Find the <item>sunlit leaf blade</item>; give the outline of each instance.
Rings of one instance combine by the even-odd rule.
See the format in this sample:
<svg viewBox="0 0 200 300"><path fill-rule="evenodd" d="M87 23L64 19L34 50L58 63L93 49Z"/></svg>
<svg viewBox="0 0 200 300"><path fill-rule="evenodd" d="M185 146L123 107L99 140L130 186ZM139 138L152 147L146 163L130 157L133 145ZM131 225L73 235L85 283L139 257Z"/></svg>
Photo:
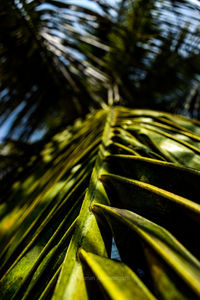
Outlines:
<svg viewBox="0 0 200 300"><path fill-rule="evenodd" d="M114 261L104 257L98 256L94 254L86 252L86 251L82 249L78 252L80 257L88 266L97 279L99 283L107 292L111 299L138 299L136 300L143 299L156 299L148 290L140 280L127 266L122 263Z"/></svg>
<svg viewBox="0 0 200 300"><path fill-rule="evenodd" d="M96 212L105 215L112 227L112 217L117 218L119 222L123 222L128 226L154 251L172 268L176 271L181 278L185 280L190 287L196 292L199 297L200 293L199 281L200 271L200 265L199 261L186 250L170 233L163 228L148 220L132 212L115 208L110 207L103 205L97 204L93 204L92 209Z"/></svg>
<svg viewBox="0 0 200 300"><path fill-rule="evenodd" d="M106 158L107 163L107 167L110 173L111 173L125 177L153 185L160 188L190 199L199 203L198 196L199 187L198 186L200 172L195 170L190 169L177 166L171 163L154 159L139 156L127 155L111 155Z"/></svg>
<svg viewBox="0 0 200 300"><path fill-rule="evenodd" d="M108 256L108 255L104 239L106 240L106 232L102 233L102 229L98 226L96 218L90 211L91 202L95 200L101 203L108 203L108 200L104 190L102 184L98 179L103 170L103 163L102 159L104 155L105 148L108 144L111 132L111 125L113 121L113 110L107 117L107 119L102 137L102 142L97 157L95 166L93 170L89 187L83 202L79 217L79 222L75 233L71 241L61 272L59 280L54 293L53 299L64 299L69 298L78 299L81 292L83 299L88 299L84 277L83 270L77 255L80 246L81 247L88 251L104 256Z"/></svg>
<svg viewBox="0 0 200 300"><path fill-rule="evenodd" d="M79 146L67 143L62 146L62 140L58 142L61 146L57 154L52 154L56 159L52 162L39 180L32 183L31 178L25 179L24 186L16 186L17 189L22 189L25 194L29 196L30 205L24 201L24 198L18 197L19 205L22 200L22 208L20 212L22 220L15 221L15 226L11 227L10 232L6 230L1 238L5 239L6 247L2 245L2 250L1 254L2 258L1 270L3 276L1 281L2 297L9 297L15 289L14 298L19 299L24 292L24 286L30 285L24 297L29 299L32 293L39 296L45 287L45 282L48 283L48 278L42 277L43 285L39 279L50 266L49 275L49 281L59 267L63 260L69 240L66 242L67 233L68 228L78 214L85 191L85 186L92 167L94 162L94 158L91 154L95 155L95 149L98 145L98 132L102 132L98 122L102 117L102 111L96 119L98 125L98 129L95 134L96 140L94 144L88 141L95 136L91 136L85 127L76 134L70 141L75 140L79 142ZM84 172L79 170L81 164L85 165ZM7 221L3 219L2 226L7 226ZM83 131L87 131L84 140L82 137ZM14 217L16 213L15 207L12 212ZM8 286L5 290L5 282L9 282ZM58 254L58 263L56 264L56 257ZM66 167L61 168L64 162ZM22 267L26 264L26 270ZM23 226L19 223L23 221ZM3 249L9 249L7 252ZM38 204L33 204L37 201ZM15 229L18 225L18 230ZM45 154L43 153L45 159Z"/></svg>

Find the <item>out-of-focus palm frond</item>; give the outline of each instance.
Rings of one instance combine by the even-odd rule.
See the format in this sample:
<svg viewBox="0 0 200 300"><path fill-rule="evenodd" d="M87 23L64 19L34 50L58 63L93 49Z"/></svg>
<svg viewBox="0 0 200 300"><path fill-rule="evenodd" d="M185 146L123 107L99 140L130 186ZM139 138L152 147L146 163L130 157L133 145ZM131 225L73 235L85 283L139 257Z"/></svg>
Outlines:
<svg viewBox="0 0 200 300"><path fill-rule="evenodd" d="M126 0L113 2L105 1L92 1L80 2L49 0L50 1L2 0L1 18L0 83L0 121L10 127L11 136L27 139L36 131L32 138L37 138L49 128L54 128L65 125L73 119L107 103L127 105L133 107L142 107L182 112L188 94L198 84L200 71L199 46L199 22L200 6L192 1L168 1L154 0L148 1L140 0L130 1ZM198 116L198 103L189 107L187 103L186 107L191 116Z"/></svg>
<svg viewBox="0 0 200 300"><path fill-rule="evenodd" d="M120 104L136 107L154 108L165 110L177 110L183 106L189 90L199 82L200 74L200 60L199 55L200 49L199 30L200 6L189 1L147 1L139 0L137 1L120 1L114 17L112 31L108 33L107 38L111 46L110 51L105 54L104 58L107 62L109 78L117 84L120 97Z"/></svg>
<svg viewBox="0 0 200 300"><path fill-rule="evenodd" d="M5 122L9 117L11 122L9 124L12 135L26 139L37 129L44 129L45 125L53 127L60 125L62 123L66 124L79 115L85 115L90 109L90 107L99 107L103 104L99 101L98 93L94 93L89 86L91 81L93 86L104 85L107 76L99 70L86 62L89 55L91 61L99 59L89 53L84 45L103 49L105 52L109 48L93 35L88 33L88 28L96 26L96 23L105 20L109 22L108 18L102 14L90 9L85 8L78 5L68 4L61 1L15 1L10 0L1 2L0 47L0 93L1 97L0 106L0 116L1 124Z"/></svg>

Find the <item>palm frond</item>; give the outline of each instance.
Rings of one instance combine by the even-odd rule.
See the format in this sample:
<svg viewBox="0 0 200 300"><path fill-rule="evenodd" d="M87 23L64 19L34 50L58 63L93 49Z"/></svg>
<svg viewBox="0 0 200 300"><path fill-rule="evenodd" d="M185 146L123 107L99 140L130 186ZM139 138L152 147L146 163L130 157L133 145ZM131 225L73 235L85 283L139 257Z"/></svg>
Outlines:
<svg viewBox="0 0 200 300"><path fill-rule="evenodd" d="M135 1L119 1L119 7L116 11L111 31L107 32L103 25L99 27L99 36L104 32L111 46L109 51L102 55L107 63L107 73L113 82L118 85L120 97L120 104L135 108L146 108L162 110L174 112L179 111L184 105L189 90L199 82L199 10L199 6L189 1L146 1L139 0ZM198 109L193 107L189 110L189 115L192 116L191 111L196 112L196 117Z"/></svg>
<svg viewBox="0 0 200 300"><path fill-rule="evenodd" d="M105 107L107 101L107 90L116 90L115 105L126 105L133 108L147 108L183 112L184 102L186 113L197 118L199 109L198 100L188 102L187 95L199 81L200 66L199 61L199 6L189 1L141 1L118 1L112 5L106 1L87 1L88 5L56 0L41 1L11 0L2 0L0 38L0 124L3 124L10 137L23 140L38 139L50 129L67 125L78 116L84 116L94 109Z"/></svg>
<svg viewBox="0 0 200 300"><path fill-rule="evenodd" d="M68 4L61 1L2 1L1 18L1 37L0 42L1 48L0 81L0 112L1 124L3 124L10 118L9 133L12 137L27 140L36 130L43 131L57 127L61 124L67 124L79 116L84 115L93 107L98 108L102 106L97 93L93 93L88 85L91 80L95 86L103 86L107 76L102 72L87 62L88 55L91 61L100 61L86 49L88 44L93 48L100 48L105 52L110 48L89 32L88 28L92 28L99 22L105 20L109 22L107 17L93 10L77 5Z"/></svg>
<svg viewBox="0 0 200 300"><path fill-rule="evenodd" d="M2 299L81 299L102 299L106 298L117 299L200 299L199 281L200 271L198 236L200 232L199 228L200 129L199 122L171 114L146 110L133 110L115 106L116 107L98 111L95 115L89 115L85 121L77 120L75 124L52 137L43 148L37 158L33 155L27 164L16 170L17 174L15 181L6 183L11 192L2 195L0 210L1 256L1 285L0 289ZM118 261L111 259L112 243L114 238L119 254Z"/></svg>

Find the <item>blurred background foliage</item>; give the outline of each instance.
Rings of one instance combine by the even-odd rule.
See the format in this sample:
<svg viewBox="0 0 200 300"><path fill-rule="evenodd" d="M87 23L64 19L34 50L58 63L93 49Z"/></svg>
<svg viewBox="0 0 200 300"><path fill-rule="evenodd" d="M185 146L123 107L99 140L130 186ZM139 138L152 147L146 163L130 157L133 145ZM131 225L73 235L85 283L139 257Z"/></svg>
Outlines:
<svg viewBox="0 0 200 300"><path fill-rule="evenodd" d="M126 106L133 108L148 108L179 113L195 118L200 118L200 102L199 89L200 67L199 49L200 29L199 19L200 15L200 6L197 1L153 0L98 0L94 1L47 0L1 0L0 23L0 112L1 138L18 140L18 144L28 141L32 142L56 133L78 117L84 117L87 113L110 104Z"/></svg>

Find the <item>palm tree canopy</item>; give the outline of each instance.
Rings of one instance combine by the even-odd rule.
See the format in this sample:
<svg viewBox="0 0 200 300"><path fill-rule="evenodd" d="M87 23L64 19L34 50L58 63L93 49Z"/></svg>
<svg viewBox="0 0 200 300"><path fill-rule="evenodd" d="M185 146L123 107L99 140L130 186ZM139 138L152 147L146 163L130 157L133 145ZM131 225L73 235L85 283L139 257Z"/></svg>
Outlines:
<svg viewBox="0 0 200 300"><path fill-rule="evenodd" d="M0 120L9 130L9 136L23 140L38 138L47 130L64 126L79 116L83 116L93 109L99 108L106 103L115 103L135 108L140 107L167 110L177 110L188 113L194 117L198 117L199 111L199 89L198 85L200 69L199 54L199 6L191 1L144 1L140 0L130 1L117 1L113 4L109 1L86 1L87 5L79 1L75 2L51 0L47 1L37 0L28 1L24 0L2 0L1 4L0 71Z"/></svg>

